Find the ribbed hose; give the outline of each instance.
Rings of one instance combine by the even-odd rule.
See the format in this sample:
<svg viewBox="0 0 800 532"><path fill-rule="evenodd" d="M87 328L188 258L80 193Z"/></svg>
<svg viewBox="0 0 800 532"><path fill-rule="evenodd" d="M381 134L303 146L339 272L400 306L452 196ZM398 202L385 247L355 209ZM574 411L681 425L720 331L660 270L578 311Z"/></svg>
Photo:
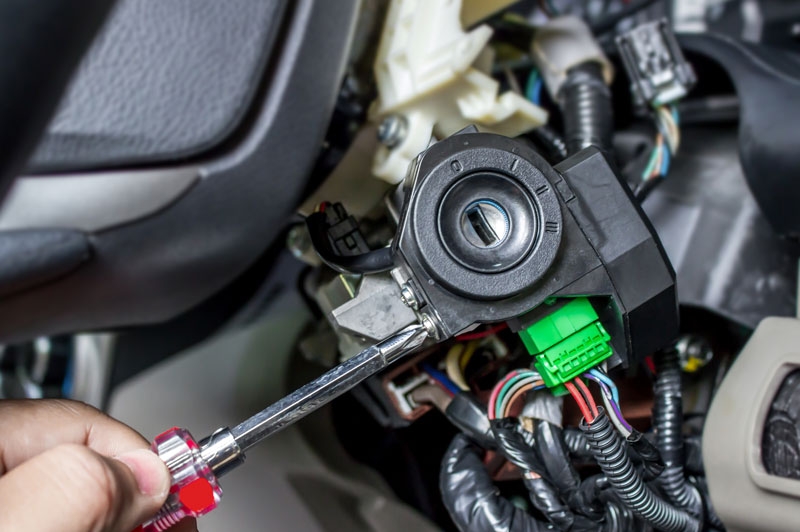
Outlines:
<svg viewBox="0 0 800 532"><path fill-rule="evenodd" d="M700 524L697 519L667 503L655 494L642 480L628 455L621 436L615 431L601 407L600 413L589 426L584 419L579 426L589 440L595 459L623 504L627 506L638 516L656 529L671 532L694 532L700 530Z"/></svg>
<svg viewBox="0 0 800 532"><path fill-rule="evenodd" d="M703 515L703 502L697 489L687 481L684 471L684 445L682 431L683 424L681 382L678 354L674 349L656 355L656 379L654 387L655 402L653 409L653 421L656 433L656 443L666 467L658 478L658 483L668 500L680 508L685 509L698 518Z"/></svg>
<svg viewBox="0 0 800 532"><path fill-rule="evenodd" d="M566 144L564 140L554 129L547 125L543 125L531 131L530 135L536 143L542 146L545 150L545 154L548 160L551 164L556 164L567 158L568 153Z"/></svg>
<svg viewBox="0 0 800 532"><path fill-rule="evenodd" d="M604 151L608 152L612 150L613 119L610 87L606 86L602 73L602 68L599 63L591 61L579 65L569 70L565 81L558 94L563 117L565 138L568 154L571 155L589 146L595 146Z"/></svg>

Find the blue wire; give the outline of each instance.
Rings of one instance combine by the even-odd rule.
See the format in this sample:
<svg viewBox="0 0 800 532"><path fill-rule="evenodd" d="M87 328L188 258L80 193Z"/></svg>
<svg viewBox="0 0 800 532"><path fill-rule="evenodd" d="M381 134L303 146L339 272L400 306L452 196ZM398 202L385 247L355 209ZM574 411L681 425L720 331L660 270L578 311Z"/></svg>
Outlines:
<svg viewBox="0 0 800 532"><path fill-rule="evenodd" d="M536 104L539 105L541 101L541 96L543 84L543 80L540 76L536 82L533 88L532 92L532 96L531 100Z"/></svg>
<svg viewBox="0 0 800 532"><path fill-rule="evenodd" d="M665 143L662 149L663 149L662 162L661 167L660 174L665 177L667 176L669 170L670 162L671 157L669 149Z"/></svg>
<svg viewBox="0 0 800 532"><path fill-rule="evenodd" d="M449 377L443 373L437 370L428 364L423 364L422 367L425 372L433 379L441 384L447 389L455 395L462 391Z"/></svg>
<svg viewBox="0 0 800 532"><path fill-rule="evenodd" d="M533 69L529 76L526 87L526 97L535 104L539 105L541 100L541 96L543 84L543 80L536 69Z"/></svg>
<svg viewBox="0 0 800 532"><path fill-rule="evenodd" d="M593 376L598 380L606 384L610 389L615 402L619 404L619 396L617 388L613 381L607 376L595 369L589 370L589 374Z"/></svg>

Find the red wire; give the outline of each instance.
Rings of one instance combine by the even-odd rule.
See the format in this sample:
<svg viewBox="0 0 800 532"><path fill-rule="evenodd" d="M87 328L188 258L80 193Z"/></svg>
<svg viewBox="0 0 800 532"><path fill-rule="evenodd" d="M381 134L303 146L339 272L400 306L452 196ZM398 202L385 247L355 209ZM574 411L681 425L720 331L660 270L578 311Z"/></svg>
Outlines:
<svg viewBox="0 0 800 532"><path fill-rule="evenodd" d="M503 330L507 328L507 323L501 323L497 325L485 330L477 332L473 332L460 335L456 336L456 340L461 341L466 341L479 339L484 338L491 335Z"/></svg>
<svg viewBox="0 0 800 532"><path fill-rule="evenodd" d="M492 391L489 402L488 409L489 419L495 419L495 415L496 401L502 386L519 373L515 370L506 375L502 380L497 383Z"/></svg>
<svg viewBox="0 0 800 532"><path fill-rule="evenodd" d="M593 422L594 420L584 400L573 384L570 382L565 382L565 386L575 400L578 406L582 413L585 420L589 423Z"/></svg>
<svg viewBox="0 0 800 532"><path fill-rule="evenodd" d="M656 370L654 362L652 357L650 356L646 356L644 360L644 361L648 368L655 377L656 374Z"/></svg>
<svg viewBox="0 0 800 532"><path fill-rule="evenodd" d="M588 388L583 381L579 377L574 379L580 389L585 395L590 407L594 417L597 417L599 414L595 401L591 393Z"/></svg>

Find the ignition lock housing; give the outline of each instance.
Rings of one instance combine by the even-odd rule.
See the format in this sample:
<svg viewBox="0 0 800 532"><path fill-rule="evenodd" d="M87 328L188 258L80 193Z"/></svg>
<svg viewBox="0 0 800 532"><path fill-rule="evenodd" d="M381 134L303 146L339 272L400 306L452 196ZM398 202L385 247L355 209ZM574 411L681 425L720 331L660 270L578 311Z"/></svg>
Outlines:
<svg viewBox="0 0 800 532"><path fill-rule="evenodd" d="M554 168L524 142L470 128L430 146L412 165L406 183L404 204L395 241L396 278L415 292L420 312L432 318L441 338L452 337L478 324L507 321L515 331L524 330L553 311L552 299L587 297L610 335L614 353L610 362L628 364L635 356L647 354L665 346L678 334L678 323L674 273L657 238L625 183L619 179L601 151L588 147Z"/></svg>

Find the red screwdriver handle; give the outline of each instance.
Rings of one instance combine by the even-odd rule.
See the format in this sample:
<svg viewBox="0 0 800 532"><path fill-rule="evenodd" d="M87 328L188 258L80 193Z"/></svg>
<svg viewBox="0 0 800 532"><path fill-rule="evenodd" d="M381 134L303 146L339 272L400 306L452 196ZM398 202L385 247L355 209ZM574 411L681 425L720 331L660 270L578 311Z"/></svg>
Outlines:
<svg viewBox="0 0 800 532"><path fill-rule="evenodd" d="M169 430L154 439L151 448L166 463L172 478L172 482L167 500L156 516L142 526L142 532L162 532L168 529L186 517L199 517L215 509L222 497L222 490L214 473L201 455L200 447L188 431L177 427Z"/></svg>

